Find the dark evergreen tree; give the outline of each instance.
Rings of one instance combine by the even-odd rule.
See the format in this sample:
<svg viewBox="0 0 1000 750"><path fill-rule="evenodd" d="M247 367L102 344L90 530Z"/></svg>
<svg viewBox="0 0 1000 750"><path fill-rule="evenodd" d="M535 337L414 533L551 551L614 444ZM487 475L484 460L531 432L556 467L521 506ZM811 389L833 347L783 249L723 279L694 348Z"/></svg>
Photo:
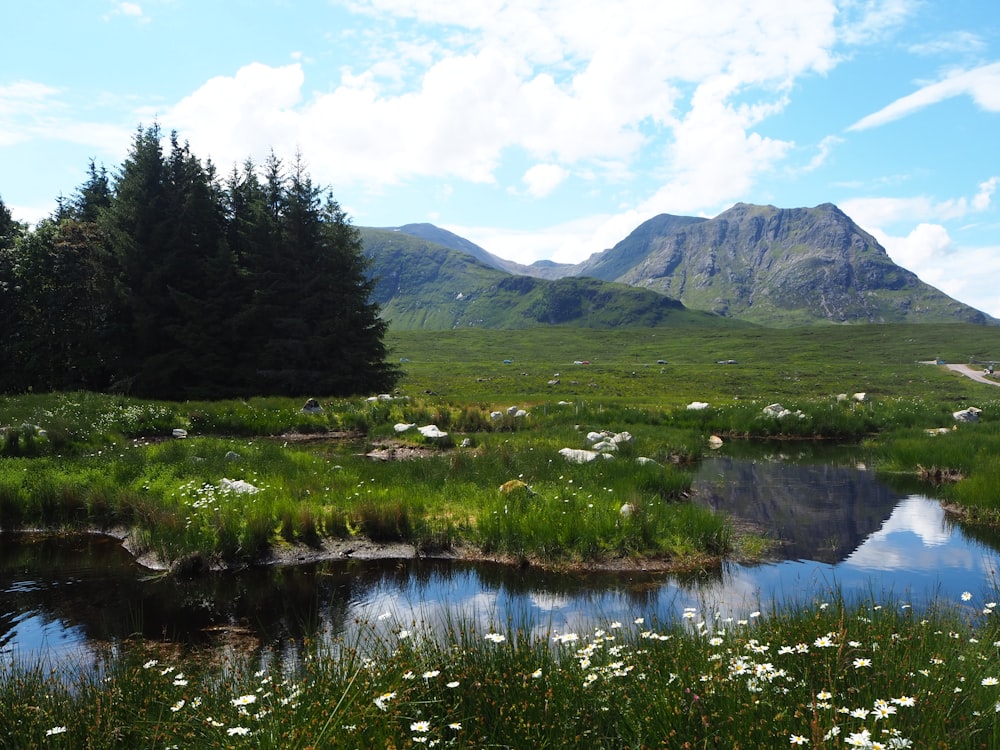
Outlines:
<svg viewBox="0 0 1000 750"><path fill-rule="evenodd" d="M102 212L110 207L112 199L110 182L106 169L102 166L99 170L92 159L89 164L88 179L78 190L72 201L68 205L69 218L82 222L97 223Z"/></svg>
<svg viewBox="0 0 1000 750"><path fill-rule="evenodd" d="M23 228L13 219L12 215L0 197L0 333L0 391L17 391L22 389L21 376L17 364L19 344L22 334L19 300L19 291L15 271L14 245Z"/></svg>
<svg viewBox="0 0 1000 750"><path fill-rule="evenodd" d="M12 389L59 390L83 388L97 390L106 388L114 365L114 348L106 346L110 305L112 301L109 269L95 224L66 219L61 222L45 220L18 241L15 248L13 269L17 285L18 331L13 344L20 382Z"/></svg>
<svg viewBox="0 0 1000 750"><path fill-rule="evenodd" d="M14 222L0 200L0 315L7 329L0 345L0 386L3 390L80 388L128 391L140 396L164 398L205 398L255 394L340 395L390 389L398 373L386 363L383 339L386 327L370 297L372 290L358 233L333 198L313 184L299 156L288 173L273 153L265 162L260 178L252 161L233 171L223 191L211 163L202 164L172 132L166 155L159 125L137 129L129 154L111 184L105 170L91 162L87 181L69 201L61 198L55 215L30 232Z"/></svg>
<svg viewBox="0 0 1000 750"><path fill-rule="evenodd" d="M249 262L255 289L252 316L256 324L253 350L257 358L258 388L268 393L305 394L347 394L391 387L396 372L385 363L382 339L386 325L378 318L377 307L370 300L371 285L365 277L360 237L335 202L314 185L298 155L287 178L282 182L279 162L272 156L265 168L267 180L264 191L268 216L276 220L277 240L258 249L263 253Z"/></svg>
<svg viewBox="0 0 1000 750"><path fill-rule="evenodd" d="M147 128L140 127L134 137L131 150L114 181L114 199L102 219L116 267L116 292L120 302L114 339L121 351L115 388L142 394L150 390L150 378L157 387L162 383L155 375L163 350L173 351L176 347L168 341L162 327L165 289L162 277L162 261L166 253L169 219L166 209L166 173L161 144L161 132L158 124Z"/></svg>
<svg viewBox="0 0 1000 750"><path fill-rule="evenodd" d="M234 338L227 332L228 320L237 305L226 295L234 285L234 268L224 242L223 208L212 170L204 166L171 133L169 158L164 156L158 125L139 130L115 185L114 198L104 215L119 268L119 287L123 305L122 340L128 343L122 358L122 385L139 395L166 398L219 396L231 388L227 383Z"/></svg>

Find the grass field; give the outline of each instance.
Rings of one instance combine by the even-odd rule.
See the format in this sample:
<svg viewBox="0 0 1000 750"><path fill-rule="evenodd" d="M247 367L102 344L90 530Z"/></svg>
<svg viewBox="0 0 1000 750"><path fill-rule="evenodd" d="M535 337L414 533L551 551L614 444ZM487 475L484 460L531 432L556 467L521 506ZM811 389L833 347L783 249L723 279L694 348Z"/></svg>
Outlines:
<svg viewBox="0 0 1000 750"><path fill-rule="evenodd" d="M579 565L624 558L658 559L678 565L752 551L727 521L687 502L690 473L714 433L728 441L767 438L863 442L878 471L916 475L937 468L956 481L935 490L965 508L968 522L993 525L1000 519L1000 391L921 361L995 359L1000 352L1000 330L961 326L835 327L800 330L716 329L468 331L392 333L389 342L405 373L397 391L382 398L321 399L323 414L303 414L301 400L279 399L193 403L153 402L88 393L32 394L0 398L0 528L44 527L56 531L129 526L162 561L243 564L284 546L354 538L409 542L425 551L468 545L521 562ZM713 612L690 610L679 623L648 623L643 612L590 633L552 633L540 639L504 622L483 633L467 622L411 623L379 618L356 643L305 642L297 663L274 663L266 652L180 653L170 645L113 644L105 658L70 675L15 661L0 663L0 734L10 748L235 747L760 748L764 747L991 748L1000 744L1000 638L993 601L966 597L917 614L903 602L842 602L834 590L797 610L723 620ZM591 429L631 435L611 459L576 465L562 459L560 448L584 449ZM373 461L362 454L378 446L416 451L416 461ZM436 425L451 434L441 441L395 430L397 424ZM983 409L979 423L954 426L952 412L972 405ZM793 416L768 416L762 408L780 402ZM309 442L299 438L335 433L351 437ZM236 492L222 478L254 487Z"/></svg>
<svg viewBox="0 0 1000 750"><path fill-rule="evenodd" d="M30 394L0 399L3 424L0 470L0 528L133 528L142 547L168 563L186 559L241 563L283 546L357 537L413 544L426 552L461 547L549 564L588 563L625 557L653 558L678 566L753 548L752 540L736 538L727 520L685 502L692 467L713 435L729 439L780 438L866 442L886 471L915 473L933 468L964 479L943 491L983 524L997 519L1000 391L924 361L938 357L950 360L991 359L1000 349L1000 329L957 325L837 327L787 330L674 328L612 331L548 328L509 332L479 330L393 333L389 342L405 373L396 392L382 398L322 399L322 414L304 414L300 400L274 398L212 402L152 402L95 394ZM587 432L629 433L614 460L574 466L559 456L562 448L585 449ZM380 444L422 451L421 461L374 462L362 455ZM952 412L970 405L983 409L980 422L933 438L926 430L953 426ZM451 434L444 440L423 439L415 430L397 435L395 424L434 425ZM352 440L311 443L287 436L335 432L354 436ZM769 417L763 407L779 402L794 418ZM254 491L240 493L222 479L248 483ZM186 431L186 441L171 438L175 429ZM625 504L637 512L625 517L619 511Z"/></svg>

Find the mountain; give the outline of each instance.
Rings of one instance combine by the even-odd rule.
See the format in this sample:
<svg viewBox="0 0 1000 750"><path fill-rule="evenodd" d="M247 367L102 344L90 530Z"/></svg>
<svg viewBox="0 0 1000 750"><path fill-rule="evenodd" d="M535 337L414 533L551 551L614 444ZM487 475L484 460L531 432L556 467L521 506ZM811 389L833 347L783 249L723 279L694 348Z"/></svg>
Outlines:
<svg viewBox="0 0 1000 750"><path fill-rule="evenodd" d="M712 219L664 214L647 220L616 245L574 266L543 261L527 266L503 260L467 240L430 224L410 224L388 229L361 229L367 254L373 258L378 300L395 327L436 328L472 325L499 328L554 322L585 326L646 324L671 310L701 311L726 318L770 326L793 326L825 323L958 322L998 324L997 320L944 294L893 262L879 243L833 204L788 209L740 203ZM667 302L635 294L641 290L668 298ZM599 287L584 278L617 284L613 287ZM581 297L576 307L565 300L574 294Z"/></svg>
<svg viewBox="0 0 1000 750"><path fill-rule="evenodd" d="M447 329L463 327L514 329L553 324L586 327L651 326L669 322L676 325L718 325L724 322L717 316L685 309L681 303L654 291L597 279L568 277L552 280L508 273L484 263L464 249L455 249L393 229L359 227L365 252L371 261L370 274L376 281L373 298L382 307L382 315L397 329ZM425 230L429 237L439 236L454 244L462 238L450 237Z"/></svg>
<svg viewBox="0 0 1000 750"><path fill-rule="evenodd" d="M454 250L467 253L485 265L511 274L530 276L541 278L558 278L569 275L566 271L573 268L573 264L560 264L545 260L536 262L530 265L524 265L498 257L472 242L449 231L428 223L412 223L397 227L387 228L386 230L408 235Z"/></svg>
<svg viewBox="0 0 1000 750"><path fill-rule="evenodd" d="M643 223L613 248L596 254L571 270L574 275L584 274L657 291L681 301L687 307L771 326L785 326L820 323L950 322L997 323L993 318L942 293L892 261L879 243L833 204L789 209L740 203L712 219L661 215Z"/></svg>

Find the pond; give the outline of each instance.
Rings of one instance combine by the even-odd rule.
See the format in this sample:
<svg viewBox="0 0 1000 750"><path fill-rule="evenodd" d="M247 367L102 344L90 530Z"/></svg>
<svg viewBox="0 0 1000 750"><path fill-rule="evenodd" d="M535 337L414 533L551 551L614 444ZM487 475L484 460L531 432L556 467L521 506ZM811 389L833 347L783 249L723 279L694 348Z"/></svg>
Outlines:
<svg viewBox="0 0 1000 750"><path fill-rule="evenodd" d="M859 465L773 451L744 457L730 452L705 459L695 479L695 502L712 506L780 542L771 561L754 565L726 564L720 568L681 576L637 572L572 576L494 565L425 560L342 561L251 569L187 580L152 573L136 565L115 540L97 536L62 538L0 534L0 661L88 660L105 646L135 636L194 645L265 645L276 651L292 650L305 638L350 634L352 628L387 618L403 627L459 620L500 627L522 627L543 633L571 631L639 617L665 622L681 616L686 606L737 618L795 601L830 600L836 592L922 604L934 597L957 603L963 591L972 591L980 602L993 591L1000 554L1000 538L969 534L948 518L936 500L888 485Z"/></svg>

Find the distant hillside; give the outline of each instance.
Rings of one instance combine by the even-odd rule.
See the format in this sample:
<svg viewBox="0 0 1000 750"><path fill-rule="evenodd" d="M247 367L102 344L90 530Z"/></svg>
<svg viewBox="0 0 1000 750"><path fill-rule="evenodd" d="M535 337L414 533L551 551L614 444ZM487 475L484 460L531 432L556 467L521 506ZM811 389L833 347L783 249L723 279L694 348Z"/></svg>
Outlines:
<svg viewBox="0 0 1000 750"><path fill-rule="evenodd" d="M795 325L815 323L957 322L996 323L991 317L947 296L893 262L877 241L831 203L811 208L783 209L739 203L713 219L678 224L677 217L658 217L643 224L614 248L586 261L597 268L596 276L658 291L680 300L688 307L767 325Z"/></svg>
<svg viewBox="0 0 1000 750"><path fill-rule="evenodd" d="M554 281L510 274L484 264L468 253L453 249L392 229L359 228L367 255L372 261L370 272L376 283L373 296L394 329L447 329L465 327L512 329L551 324L585 327L652 326L668 322L689 325L720 325L719 317L684 309L680 303L656 292L590 278L565 278Z"/></svg>
<svg viewBox="0 0 1000 750"><path fill-rule="evenodd" d="M566 271L574 267L570 264L559 264L548 261L540 261L527 266L498 257L472 242L449 231L428 223L413 223L398 227L388 228L388 230L423 239L446 248L467 253L485 265L511 274L532 276L540 278L558 278L568 275Z"/></svg>
<svg viewBox="0 0 1000 750"><path fill-rule="evenodd" d="M682 303L685 308L768 326L792 326L822 323L959 322L998 324L997 320L944 294L893 262L879 243L833 204L789 209L740 203L712 219L663 214L645 222L616 245L574 266L543 261L527 267L501 259L465 239L429 224L411 224L389 230L362 230L374 258L394 247L388 238L395 237L397 254L404 245L414 252L419 238L425 241L423 248L455 254L425 257L419 252L396 256L385 267L388 276L380 284L381 302L393 310L393 319L414 328L477 324L502 327L500 310L475 318L455 317L475 307L442 298L462 292L467 303L473 288L482 300L485 292L505 274L554 279L589 277L658 293ZM389 291L389 279L409 278L411 264L417 264L414 278L426 280L418 293L414 288L401 300ZM614 325L583 299L578 308L586 325ZM505 301L515 319L545 321L537 306L527 313L512 298ZM556 289L590 289L587 285L519 288L543 296ZM632 319L649 319L649 312L638 312L645 299L636 297L629 303ZM430 278L428 268L441 264ZM442 290L438 281L452 284ZM570 310L561 302L555 307Z"/></svg>

